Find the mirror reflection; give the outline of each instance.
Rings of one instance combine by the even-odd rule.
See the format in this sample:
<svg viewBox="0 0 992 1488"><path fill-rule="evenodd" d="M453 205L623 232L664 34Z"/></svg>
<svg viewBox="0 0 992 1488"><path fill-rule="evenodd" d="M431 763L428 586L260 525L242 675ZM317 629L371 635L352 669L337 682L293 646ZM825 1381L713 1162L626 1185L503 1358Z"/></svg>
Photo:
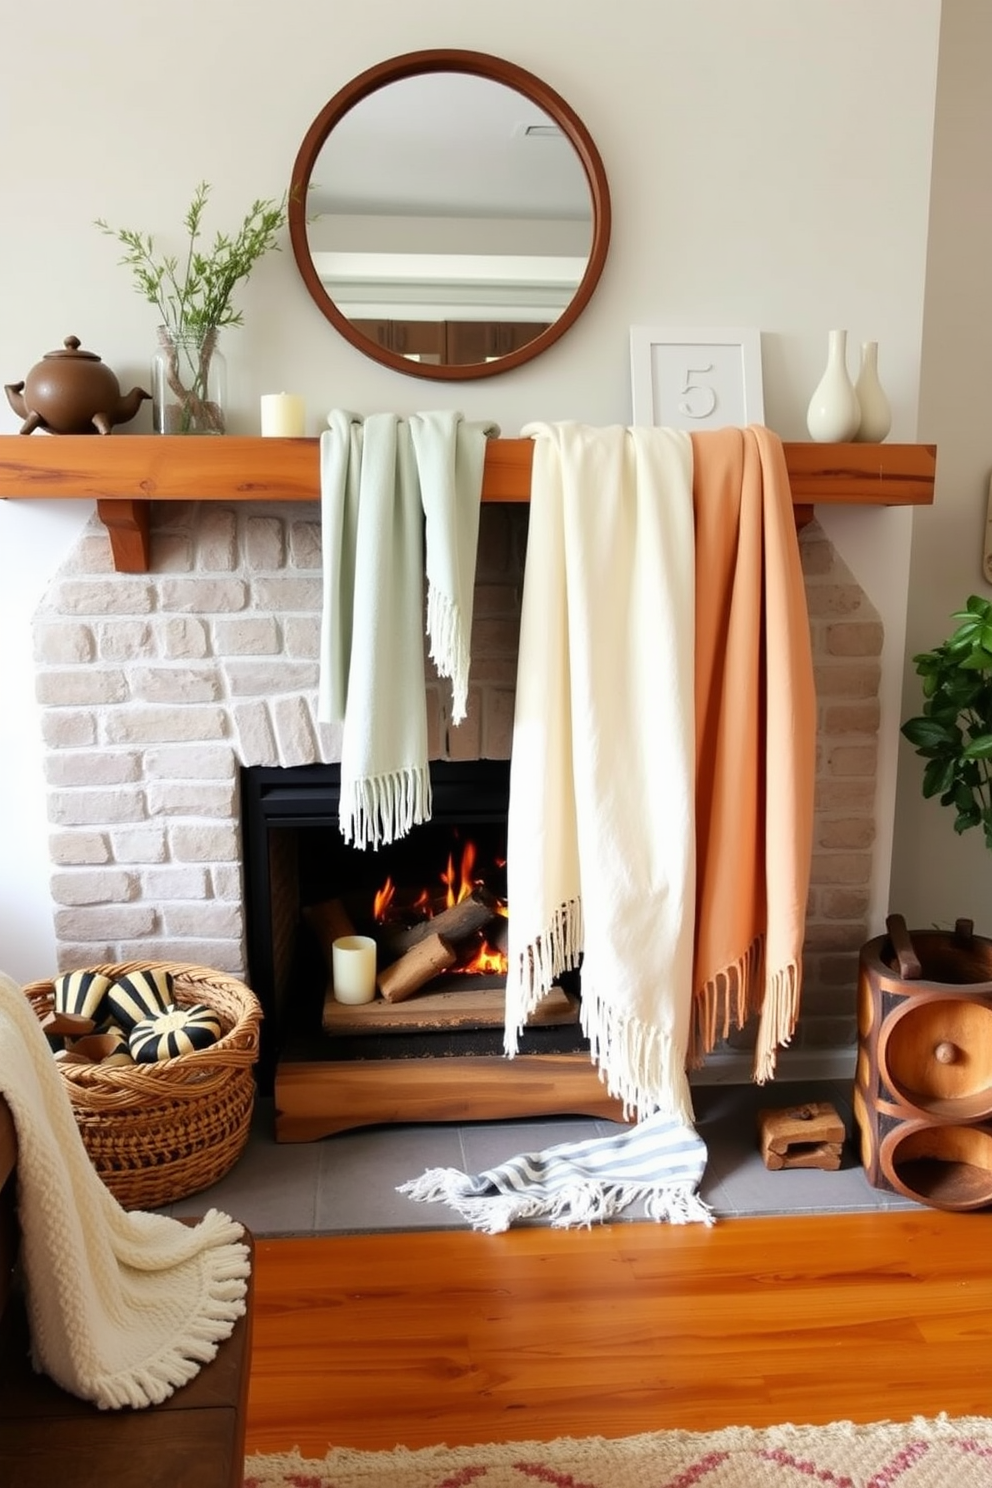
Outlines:
<svg viewBox="0 0 992 1488"><path fill-rule="evenodd" d="M312 127L294 171L294 198L306 206L291 229L298 262L315 300L351 341L381 361L420 376L481 376L527 359L555 339L584 305L601 270L608 236L608 197L598 155L576 119L549 89L542 98L516 84L529 76L496 59L449 53L397 59L403 76L385 77L370 89L356 79L354 99L344 89ZM438 57L472 57L472 71L434 63ZM431 58L431 70L417 70L415 57ZM479 74L490 69L514 79Z"/></svg>

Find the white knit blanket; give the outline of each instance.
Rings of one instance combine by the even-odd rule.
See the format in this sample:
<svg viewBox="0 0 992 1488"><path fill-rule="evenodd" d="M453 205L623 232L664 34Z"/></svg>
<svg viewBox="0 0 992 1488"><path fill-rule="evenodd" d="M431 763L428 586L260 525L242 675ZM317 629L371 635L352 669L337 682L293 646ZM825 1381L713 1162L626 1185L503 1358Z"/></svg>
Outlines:
<svg viewBox="0 0 992 1488"><path fill-rule="evenodd" d="M509 969L506 996L505 1050L512 1055L524 1024L561 972L582 963L581 1021L607 1089L644 1118L657 1110L691 1124L692 1108L685 1070L690 1026L694 912L694 558L691 443L688 434L666 429L533 424L523 431L535 439L512 751L508 832Z"/></svg>
<svg viewBox="0 0 992 1488"><path fill-rule="evenodd" d="M211 1360L243 1311L250 1264L241 1226L214 1209L194 1228L160 1214L124 1211L97 1175L84 1146L50 1048L30 1004L12 979L0 972L0 1086L14 1117L18 1147L18 1200L24 1277L34 1365L66 1390L103 1408L141 1407L162 1402Z"/></svg>
<svg viewBox="0 0 992 1488"><path fill-rule="evenodd" d="M432 1169L397 1190L420 1202L445 1202L478 1230L498 1234L517 1221L537 1218L549 1221L553 1227L588 1227L595 1222L608 1222L630 1205L642 1200L647 1217L656 1221L713 1223L711 1211L695 1192L706 1163L706 1147L694 1130L674 1119L659 1114L612 1136L556 1145L538 1152L519 1155L474 1176L453 1169Z"/></svg>
<svg viewBox="0 0 992 1488"><path fill-rule="evenodd" d="M363 418L332 409L321 442L321 491L323 590L318 717L322 723L343 723L341 747L340 825L343 838L361 848L388 844L431 816L423 642L425 571L428 583L427 622L431 657L440 676L452 679L452 723L460 722L466 713L480 500L487 434L499 432L493 424L469 423L456 411L417 414L404 421L392 413Z"/></svg>

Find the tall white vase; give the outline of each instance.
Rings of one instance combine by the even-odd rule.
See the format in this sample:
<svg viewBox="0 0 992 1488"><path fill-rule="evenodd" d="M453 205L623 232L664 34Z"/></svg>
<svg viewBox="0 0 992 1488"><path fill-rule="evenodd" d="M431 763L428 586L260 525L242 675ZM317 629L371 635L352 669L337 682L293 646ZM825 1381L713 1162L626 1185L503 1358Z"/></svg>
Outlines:
<svg viewBox="0 0 992 1488"><path fill-rule="evenodd" d="M859 427L861 414L857 395L848 373L846 359L847 330L831 330L828 339L828 359L824 373L810 401L807 412L807 427L812 439L818 442L844 442L854 438Z"/></svg>
<svg viewBox="0 0 992 1488"><path fill-rule="evenodd" d="M861 344L861 360L855 388L860 408L860 423L854 438L860 442L883 442L891 427L891 407L879 380L877 366L877 342L868 341Z"/></svg>

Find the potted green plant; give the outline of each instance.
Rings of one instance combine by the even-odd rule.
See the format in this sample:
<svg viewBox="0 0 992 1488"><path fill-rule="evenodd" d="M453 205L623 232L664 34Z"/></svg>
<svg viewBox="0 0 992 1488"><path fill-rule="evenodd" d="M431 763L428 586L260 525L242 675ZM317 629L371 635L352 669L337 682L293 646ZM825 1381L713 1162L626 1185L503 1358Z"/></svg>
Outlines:
<svg viewBox="0 0 992 1488"><path fill-rule="evenodd" d="M159 312L158 345L152 368L153 425L158 433L221 434L225 431L224 361L218 347L218 334L224 326L241 325L243 316L231 303L236 286L247 279L264 252L278 247L276 237L286 220L285 201L254 200L235 236L217 233L208 252L197 246L202 236L202 220L211 187L204 181L197 186L184 220L188 240L183 254L156 257L153 237L130 229L112 227L101 218L95 224L125 248L121 263L132 270L135 288Z"/></svg>
<svg viewBox="0 0 992 1488"><path fill-rule="evenodd" d="M981 826L987 846L992 849L992 636L992 603L973 594L967 601L965 609L952 614L958 624L953 633L932 650L913 656L914 666L921 679L924 698L923 713L907 720L900 729L924 761L923 796L939 798L941 804L954 810L954 830L959 833Z"/></svg>

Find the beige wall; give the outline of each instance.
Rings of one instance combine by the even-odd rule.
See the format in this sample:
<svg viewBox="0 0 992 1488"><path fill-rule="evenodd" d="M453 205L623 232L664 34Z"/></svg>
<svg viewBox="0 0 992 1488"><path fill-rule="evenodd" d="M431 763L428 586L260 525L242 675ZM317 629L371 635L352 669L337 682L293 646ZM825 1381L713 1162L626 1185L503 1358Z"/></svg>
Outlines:
<svg viewBox="0 0 992 1488"><path fill-rule="evenodd" d="M992 166L992 98L987 81L992 52L992 8L983 0L945 0L943 7L927 272L920 408L920 437L939 445L935 507L915 515L906 656L933 648L952 631L952 612L963 607L969 594L992 597L981 568L992 457L989 429L992 406ZM953 812L921 796L923 763L905 740L901 746L891 904L913 925L952 925L959 916L972 917L979 932L992 935L992 859L979 829L958 838L953 832ZM919 679L907 660L902 717L921 711Z"/></svg>
<svg viewBox="0 0 992 1488"><path fill-rule="evenodd" d="M22 5L0 51L0 204L0 372L12 381L71 332L104 356L125 382L144 380L156 320L116 263L117 251L92 225L95 217L153 232L168 246L200 176L215 184L208 227L234 228L252 198L282 194L302 135L323 104L350 76L388 55L435 45L496 51L546 78L577 110L598 143L612 183L615 234L601 286L570 336L531 367L454 389L392 374L355 353L318 314L299 281L289 249L264 261L241 297L246 327L226 336L236 432L256 432L259 393L286 388L306 394L315 433L326 409L339 404L362 411L450 406L497 420L508 435L533 418L628 423L630 325L756 326L762 330L766 421L785 438L804 438L804 409L822 368L829 327L880 342L880 371L894 408L893 440L916 438L939 0L620 0L610 7L587 0L505 0L496 8L454 0L365 0L361 6L293 0L276 9L226 0L174 0L166 16L115 0L54 0L41 10ZM89 509L9 503L0 508L0 624L3 628L0 756L20 788L7 824L23 847L0 868L0 964L20 978L48 973L52 942L28 617ZM891 822L910 528L906 512L832 519L828 530L886 622L879 796ZM889 855L883 843L872 913L885 909ZM979 7L954 6L963 25L980 26ZM17 421L3 408L0 432L13 432ZM128 428L148 429L147 409ZM983 137L966 142L977 161Z"/></svg>

